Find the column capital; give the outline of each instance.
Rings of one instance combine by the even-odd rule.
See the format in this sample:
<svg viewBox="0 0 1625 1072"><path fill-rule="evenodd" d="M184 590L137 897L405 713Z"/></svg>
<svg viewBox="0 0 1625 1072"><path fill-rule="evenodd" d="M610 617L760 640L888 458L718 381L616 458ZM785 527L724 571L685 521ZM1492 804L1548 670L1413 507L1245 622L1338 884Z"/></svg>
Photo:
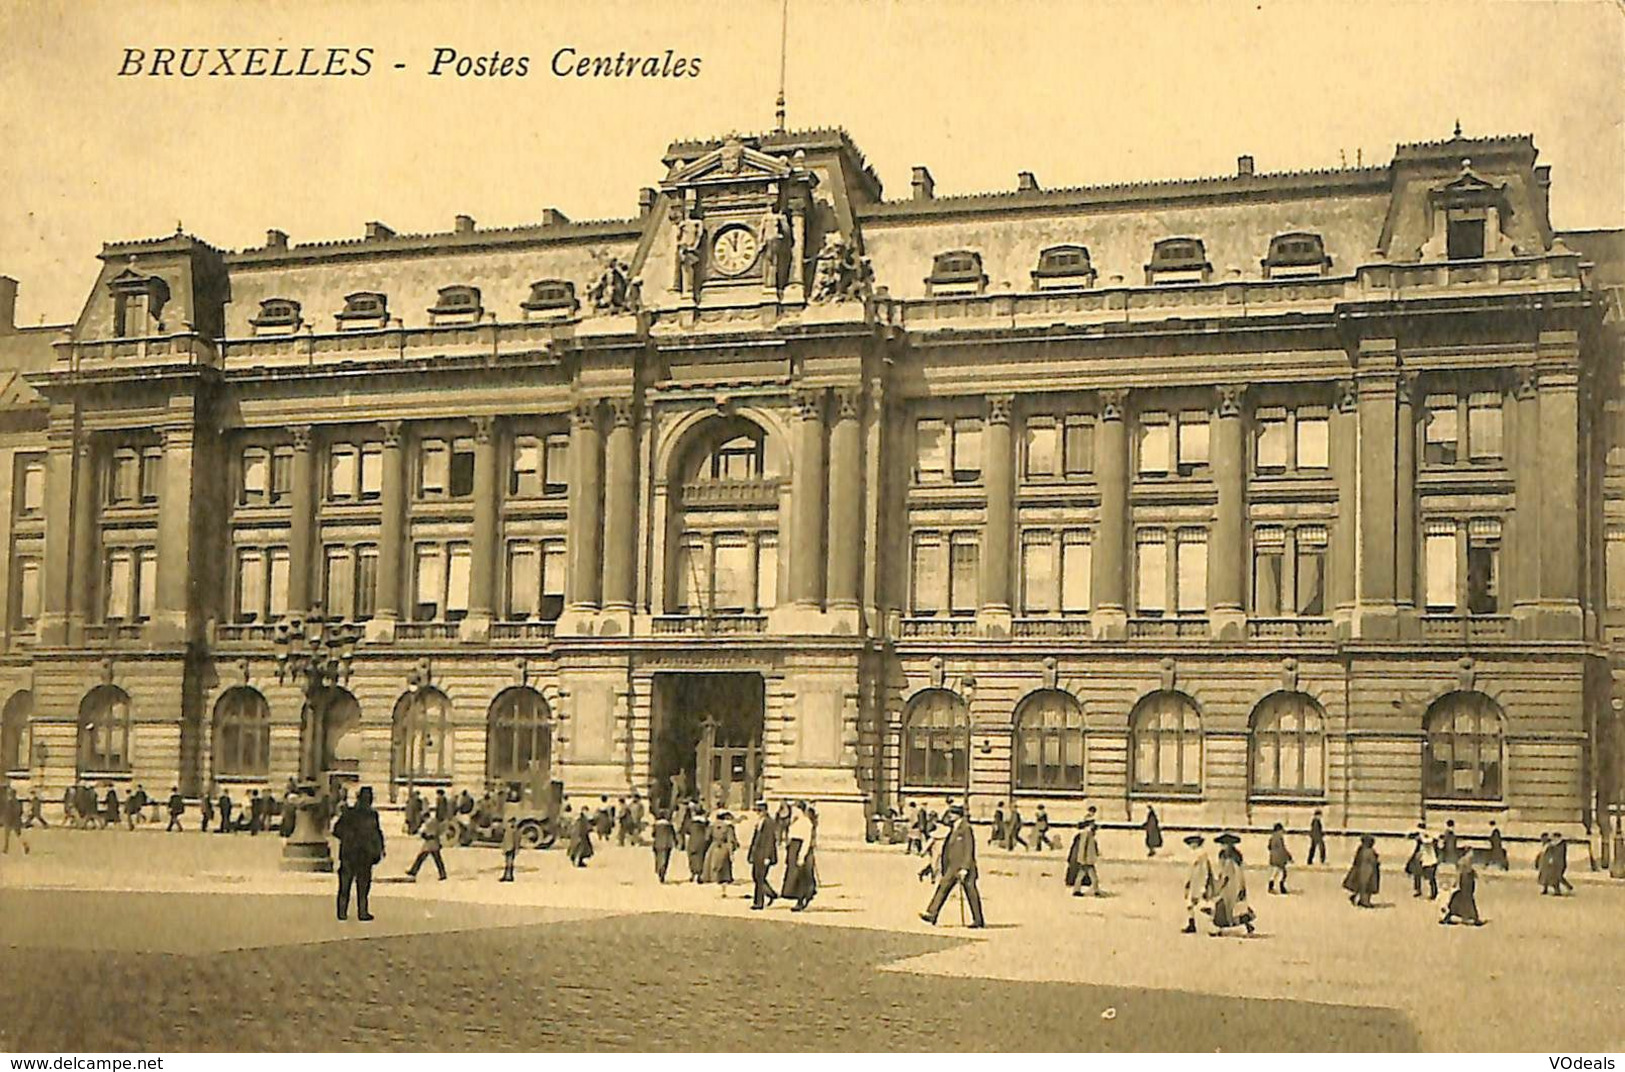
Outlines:
<svg viewBox="0 0 1625 1072"><path fill-rule="evenodd" d="M1358 391L1355 381L1347 379L1341 379L1335 382L1334 391L1334 409L1342 413L1354 413L1357 407Z"/></svg>
<svg viewBox="0 0 1625 1072"><path fill-rule="evenodd" d="M1007 393L986 395L987 411L987 420L989 424L998 425L1009 425L1014 403L1014 395Z"/></svg>
<svg viewBox="0 0 1625 1072"><path fill-rule="evenodd" d="M1128 400L1129 392L1125 387L1099 390L1100 419L1110 421L1120 421L1124 419Z"/></svg>
<svg viewBox="0 0 1625 1072"><path fill-rule="evenodd" d="M572 425L578 428L589 428L597 425L598 399L579 399L572 405L571 418Z"/></svg>
<svg viewBox="0 0 1625 1072"><path fill-rule="evenodd" d="M494 439L496 418L489 416L477 416L473 418L474 432L474 439L477 445L489 445Z"/></svg>
<svg viewBox="0 0 1625 1072"><path fill-rule="evenodd" d="M796 410L798 418L803 421L811 421L821 419L825 392L824 388L797 387L792 390L791 395L792 404Z"/></svg>
<svg viewBox="0 0 1625 1072"><path fill-rule="evenodd" d="M380 422L383 438L383 446L387 449L396 449L401 446L404 426L404 422L397 420L387 420Z"/></svg>
<svg viewBox="0 0 1625 1072"><path fill-rule="evenodd" d="M1415 372L1401 372L1395 379L1397 402L1401 405L1413 404L1419 396L1419 375Z"/></svg>
<svg viewBox="0 0 1625 1072"><path fill-rule="evenodd" d="M864 392L860 385L840 386L833 390L836 406L836 421L854 420L862 416Z"/></svg>
<svg viewBox="0 0 1625 1072"><path fill-rule="evenodd" d="M635 399L629 396L614 396L605 400L610 411L612 426L617 427L630 427L636 422L637 408Z"/></svg>
<svg viewBox="0 0 1625 1072"><path fill-rule="evenodd" d="M1538 392L1540 379L1539 372L1534 366L1526 366L1515 369L1514 374L1514 392L1515 398L1521 401L1533 400L1538 396Z"/></svg>
<svg viewBox="0 0 1625 1072"><path fill-rule="evenodd" d="M294 450L300 452L308 452L312 446L313 428L308 425L293 425L289 429Z"/></svg>
<svg viewBox="0 0 1625 1072"><path fill-rule="evenodd" d="M1220 385L1215 387L1215 400L1214 411L1219 418L1239 418L1242 414L1242 405L1246 390L1246 385Z"/></svg>

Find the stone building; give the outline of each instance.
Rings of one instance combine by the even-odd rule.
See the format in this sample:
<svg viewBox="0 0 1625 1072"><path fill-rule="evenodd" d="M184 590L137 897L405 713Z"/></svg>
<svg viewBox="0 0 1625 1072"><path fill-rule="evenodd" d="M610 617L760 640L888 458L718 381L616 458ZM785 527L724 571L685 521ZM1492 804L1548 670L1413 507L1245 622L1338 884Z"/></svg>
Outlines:
<svg viewBox="0 0 1625 1072"><path fill-rule="evenodd" d="M265 787L300 772L372 783L387 802L414 786L479 787L550 769L575 797L695 788L738 805L760 795L816 798L833 828L914 797L968 796L980 816L1012 795L1065 821L1092 803L1109 819L1261 825L1323 810L1333 828L1400 829L1422 817L1530 829L1589 824L1617 778L1611 657L1625 617L1625 456L1611 450L1619 360L1620 232L1557 233L1547 215L1549 176L1528 136L1401 145L1385 166L1261 174L1246 156L1227 177L1050 190L1024 172L1015 191L944 198L918 167L908 197L892 201L844 132L823 130L673 143L633 218L575 223L549 208L538 225L410 235L370 222L364 238L222 251L189 234L111 243L74 324L0 333L5 639L0 688L10 780L54 793L78 777L148 788ZM280 659L321 617L353 624L342 673L309 704Z"/></svg>

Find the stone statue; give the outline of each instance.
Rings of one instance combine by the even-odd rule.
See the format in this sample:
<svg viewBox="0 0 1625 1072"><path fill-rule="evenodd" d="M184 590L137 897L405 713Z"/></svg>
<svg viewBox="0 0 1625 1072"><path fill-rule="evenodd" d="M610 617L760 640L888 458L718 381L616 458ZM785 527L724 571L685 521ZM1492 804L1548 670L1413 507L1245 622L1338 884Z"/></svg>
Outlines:
<svg viewBox="0 0 1625 1072"><path fill-rule="evenodd" d="M873 272L868 258L859 256L855 248L836 232L826 234L815 262L815 273L810 301L817 303L834 301L861 300L868 296L872 286Z"/></svg>
<svg viewBox="0 0 1625 1072"><path fill-rule="evenodd" d="M776 290L780 287L780 266L783 261L785 244L790 235L791 222L786 214L774 207L769 207L760 219L758 229L765 283L768 288Z"/></svg>
<svg viewBox="0 0 1625 1072"><path fill-rule="evenodd" d="M698 270L702 255L701 250L705 235L705 224L692 212L682 218L677 227L675 277L677 293L697 294L698 284Z"/></svg>
<svg viewBox="0 0 1625 1072"><path fill-rule="evenodd" d="M588 290L588 296L595 314L610 315L630 313L636 311L636 299L628 265L612 255L604 268Z"/></svg>

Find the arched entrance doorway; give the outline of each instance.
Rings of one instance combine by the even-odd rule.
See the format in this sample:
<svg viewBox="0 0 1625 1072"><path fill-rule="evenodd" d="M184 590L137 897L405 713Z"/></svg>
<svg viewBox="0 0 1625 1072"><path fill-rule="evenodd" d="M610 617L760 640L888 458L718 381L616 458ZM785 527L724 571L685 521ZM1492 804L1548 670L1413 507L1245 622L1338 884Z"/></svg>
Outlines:
<svg viewBox="0 0 1625 1072"><path fill-rule="evenodd" d="M650 794L657 806L668 807L676 797L694 797L710 807L726 807L736 812L751 807L762 787L762 740L765 704L765 681L760 673L728 673L656 674L654 689L654 730Z"/></svg>
<svg viewBox="0 0 1625 1072"><path fill-rule="evenodd" d="M16 692L7 702L0 717L0 773L16 777L25 777L32 762L29 737L30 721L33 710L33 693L27 689Z"/></svg>

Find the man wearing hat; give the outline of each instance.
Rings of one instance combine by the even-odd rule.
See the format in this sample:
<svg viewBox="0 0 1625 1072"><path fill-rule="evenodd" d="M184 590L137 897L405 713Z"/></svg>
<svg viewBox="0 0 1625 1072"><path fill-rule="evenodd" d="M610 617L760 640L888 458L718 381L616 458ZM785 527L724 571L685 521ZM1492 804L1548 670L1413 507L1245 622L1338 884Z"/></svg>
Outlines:
<svg viewBox="0 0 1625 1072"><path fill-rule="evenodd" d="M982 905L977 884L977 871L974 832L963 807L954 804L945 817L952 825L952 830L943 844L939 883L926 910L919 915L922 920L934 926L941 909L956 885L961 887L972 916L971 928L985 927Z"/></svg>
<svg viewBox="0 0 1625 1072"><path fill-rule="evenodd" d="M1068 863L1068 884L1072 889L1073 896L1083 896L1085 886L1091 886L1095 896L1102 896L1097 867L1099 855L1097 835L1096 808L1089 805L1085 818L1080 824L1070 849Z"/></svg>
<svg viewBox="0 0 1625 1072"><path fill-rule="evenodd" d="M1200 834L1192 834L1184 837L1184 842L1193 852L1185 886L1187 914L1187 923L1182 933L1197 934L1196 918L1201 906L1212 897L1214 882L1213 864L1205 846L1205 838Z"/></svg>
<svg viewBox="0 0 1625 1072"><path fill-rule="evenodd" d="M769 812L767 800L757 800L755 807L755 819L747 850L747 858L750 863L753 883L752 910L762 910L779 897L772 887L769 878L771 869L778 861L778 835L775 821Z"/></svg>
<svg viewBox="0 0 1625 1072"><path fill-rule="evenodd" d="M1413 897L1422 897L1422 883L1427 882L1430 888L1429 899L1434 900L1438 895L1437 873L1440 860L1440 851L1438 845L1429 835L1424 824L1419 824L1410 836L1415 842L1411 856L1406 865L1406 870L1413 880Z"/></svg>

